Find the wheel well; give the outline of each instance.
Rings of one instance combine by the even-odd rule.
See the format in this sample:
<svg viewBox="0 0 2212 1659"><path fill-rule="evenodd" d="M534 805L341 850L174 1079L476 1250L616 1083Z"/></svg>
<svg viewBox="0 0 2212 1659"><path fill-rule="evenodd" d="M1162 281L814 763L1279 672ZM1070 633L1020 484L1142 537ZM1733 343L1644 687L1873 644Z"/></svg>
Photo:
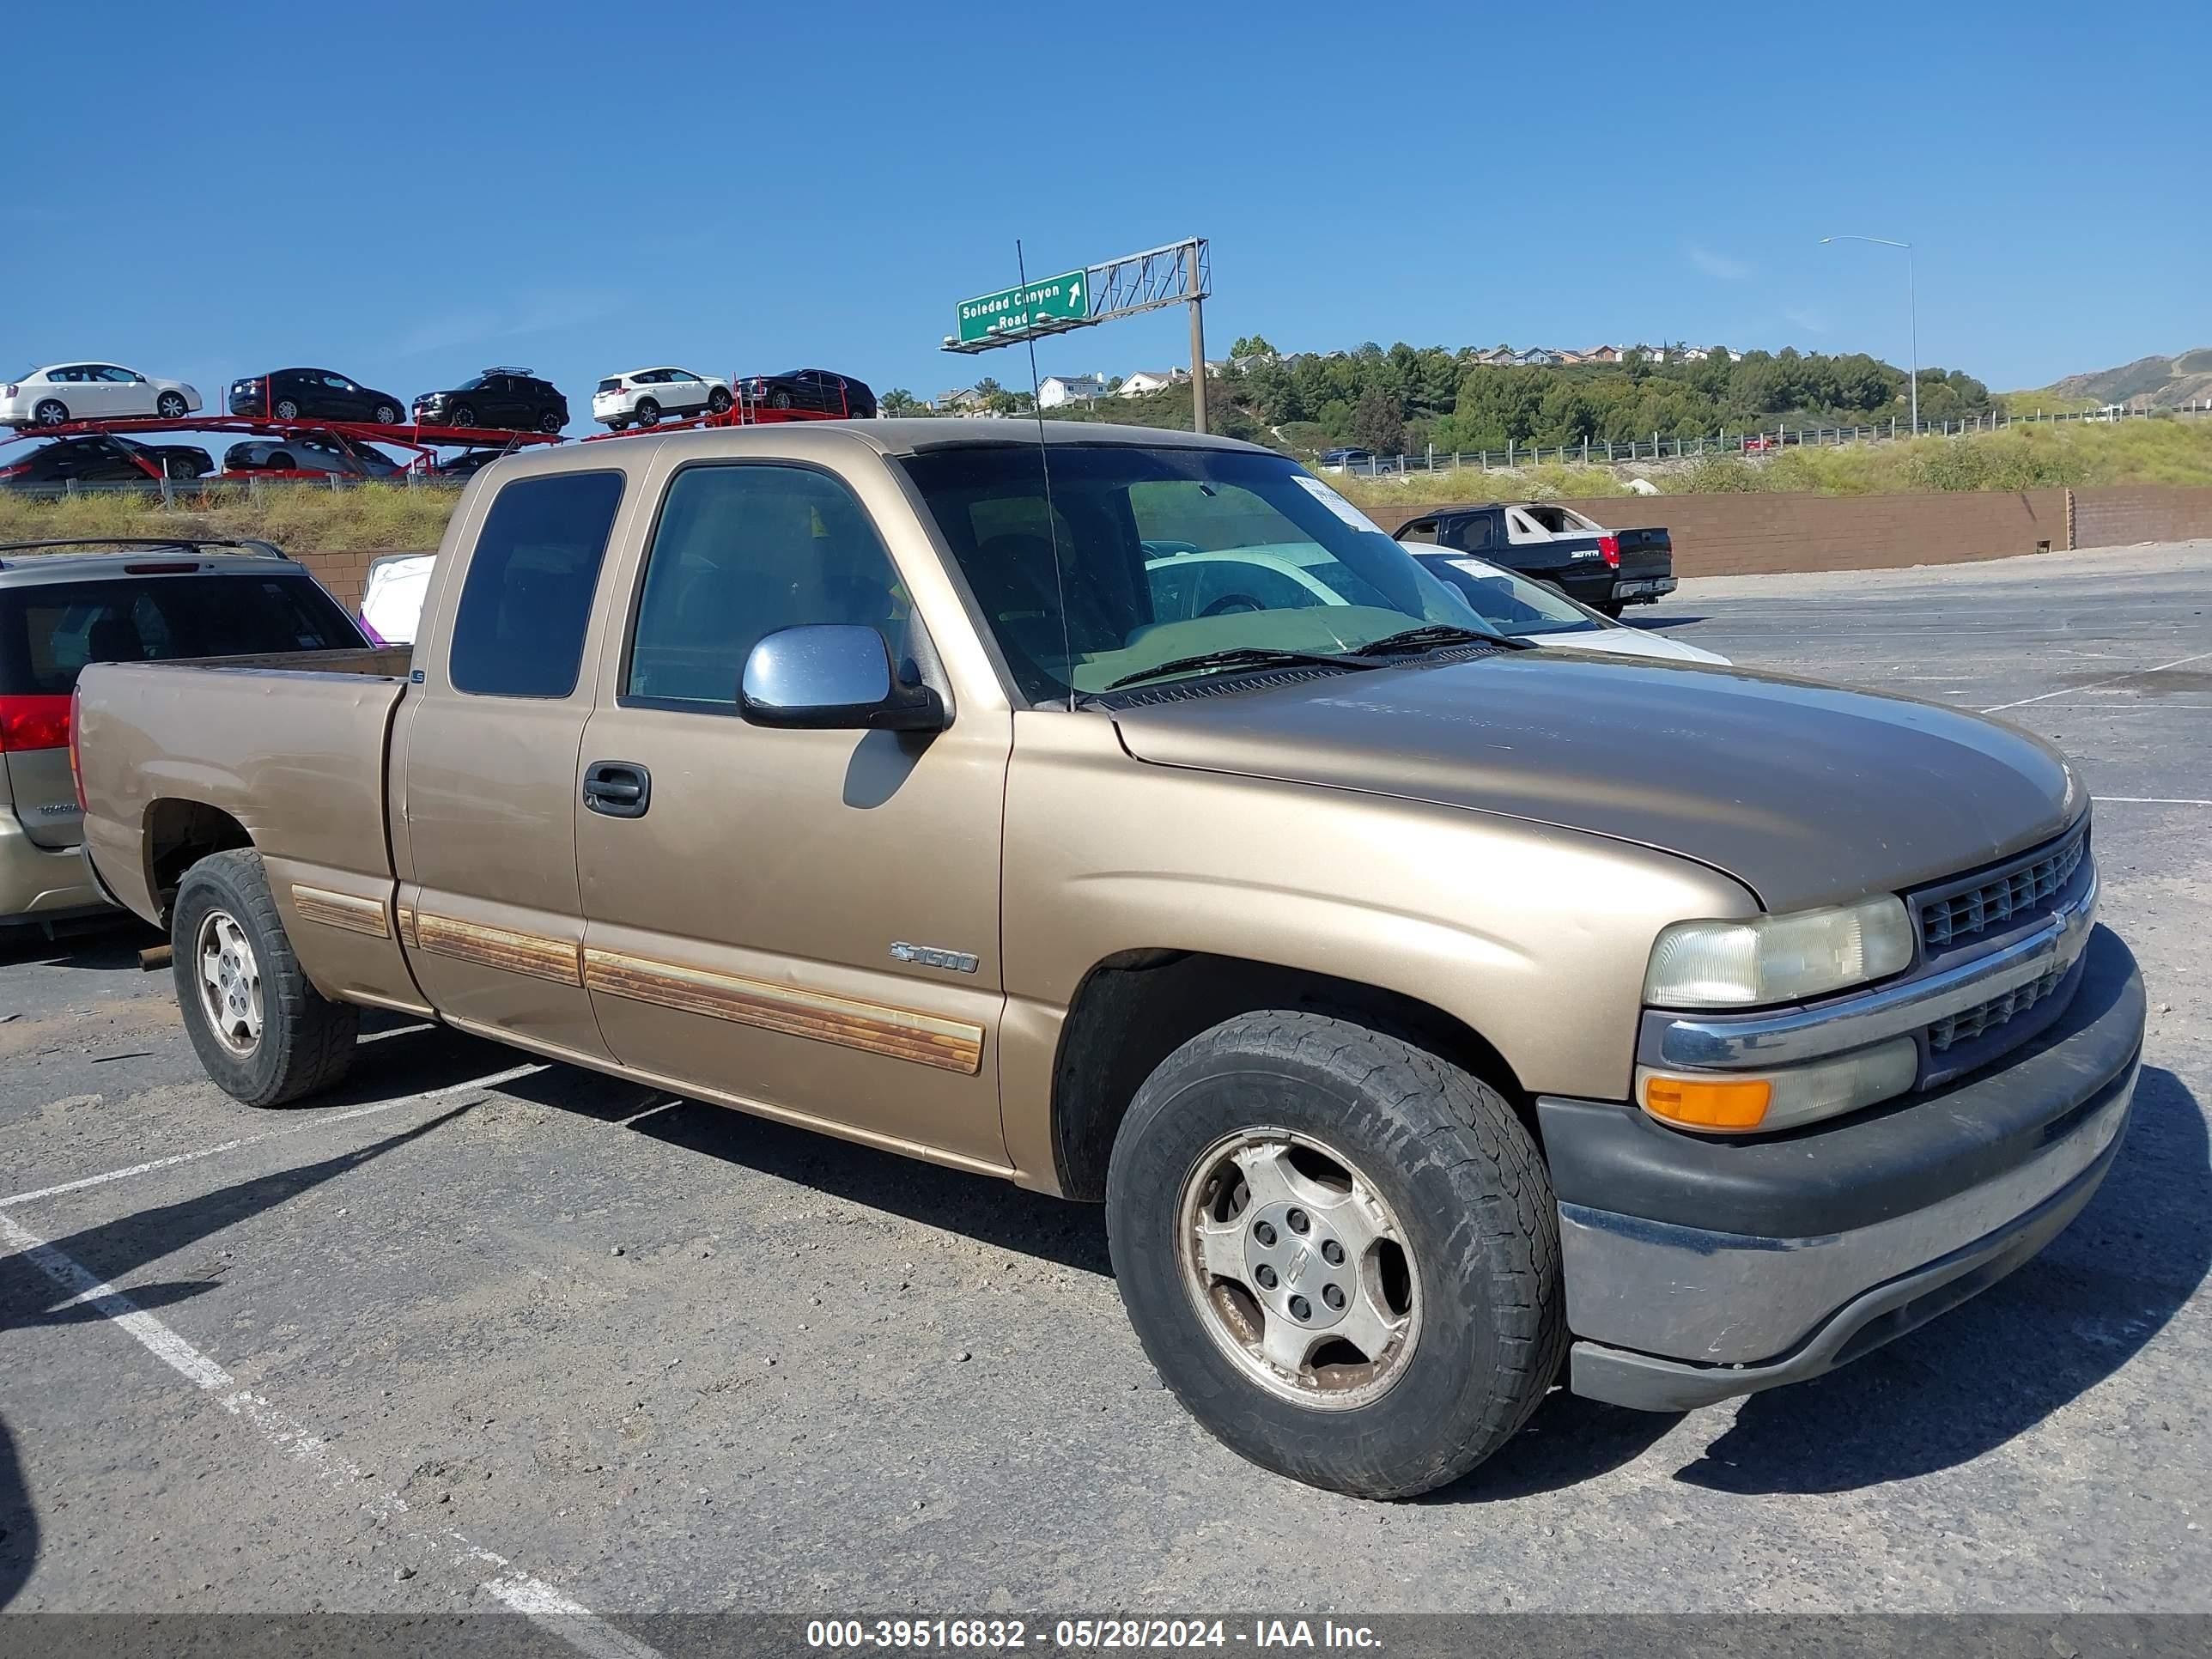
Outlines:
<svg viewBox="0 0 2212 1659"><path fill-rule="evenodd" d="M177 886L193 864L216 852L250 848L254 844L244 826L228 813L203 803L176 799L162 799L148 808L145 842L150 889L166 921Z"/></svg>
<svg viewBox="0 0 2212 1659"><path fill-rule="evenodd" d="M1063 1029L1054 1072L1053 1109L1054 1155L1060 1189L1069 1199L1103 1200L1108 1161L1120 1122L1142 1083L1170 1053L1193 1036L1236 1015L1268 1008L1304 1009L1337 1016L1399 1036L1457 1065L1501 1091L1535 1135L1534 1105L1496 1047L1458 1018L1412 997L1325 975L1229 957L1177 951L1143 951L1121 953L1093 967L1079 988Z"/></svg>

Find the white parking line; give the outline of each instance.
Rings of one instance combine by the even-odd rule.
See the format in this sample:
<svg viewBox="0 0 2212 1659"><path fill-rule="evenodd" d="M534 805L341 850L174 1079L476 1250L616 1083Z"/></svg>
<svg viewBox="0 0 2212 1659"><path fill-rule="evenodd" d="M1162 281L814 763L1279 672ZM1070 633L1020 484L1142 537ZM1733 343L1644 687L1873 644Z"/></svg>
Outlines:
<svg viewBox="0 0 2212 1659"><path fill-rule="evenodd" d="M398 1520L411 1511L404 1499L334 1450L325 1438L244 1388L222 1365L71 1257L0 1212L0 1243L27 1258L68 1295L67 1305L89 1306L132 1336L143 1346L230 1413L252 1424L270 1444L306 1466L324 1483L381 1522L398 1525L417 1552L427 1555L452 1553L460 1563L483 1562L507 1569L508 1562L448 1528L436 1537ZM478 1587L593 1659L660 1659L657 1650L633 1639L546 1583L512 1568Z"/></svg>
<svg viewBox="0 0 2212 1659"><path fill-rule="evenodd" d="M1980 710L1984 714L1999 712L2038 702L2104 685L2107 685L2160 672L2212 657L2212 651L2206 651L2161 664L2075 686L2063 687L2034 696Z"/></svg>
<svg viewBox="0 0 2212 1659"><path fill-rule="evenodd" d="M2095 803L2180 805L2212 806L2212 799L2183 798L2146 798L2097 796L2092 798Z"/></svg>
<svg viewBox="0 0 2212 1659"><path fill-rule="evenodd" d="M426 1092L324 1115L288 1128L231 1140L45 1188L0 1197L0 1209L101 1185L215 1156L246 1146L311 1131L329 1125L412 1104L424 1103L470 1090L495 1086L549 1068L542 1063L532 1063Z"/></svg>

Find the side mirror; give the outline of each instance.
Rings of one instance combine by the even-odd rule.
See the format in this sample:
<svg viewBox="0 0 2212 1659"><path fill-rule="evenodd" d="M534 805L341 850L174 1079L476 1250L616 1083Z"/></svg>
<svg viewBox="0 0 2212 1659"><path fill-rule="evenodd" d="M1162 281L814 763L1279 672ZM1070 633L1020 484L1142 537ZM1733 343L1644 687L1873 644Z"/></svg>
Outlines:
<svg viewBox="0 0 2212 1659"><path fill-rule="evenodd" d="M876 629L854 625L808 625L777 630L756 642L744 665L737 700L740 714L750 724L775 728L936 732L947 724L944 705L937 692L928 687L898 684L886 645Z"/></svg>

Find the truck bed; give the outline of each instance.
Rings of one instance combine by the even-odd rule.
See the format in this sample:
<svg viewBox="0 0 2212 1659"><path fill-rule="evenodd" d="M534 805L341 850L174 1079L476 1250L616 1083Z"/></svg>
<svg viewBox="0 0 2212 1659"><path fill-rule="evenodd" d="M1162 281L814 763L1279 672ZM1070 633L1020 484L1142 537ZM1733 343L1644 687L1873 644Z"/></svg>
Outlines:
<svg viewBox="0 0 2212 1659"><path fill-rule="evenodd" d="M157 926L166 921L166 893L181 872L167 862L186 837L225 833L222 816L242 828L271 866L271 886L282 894L287 879L386 902L392 881L386 821L386 769L392 719L405 691L410 653L401 648L88 666L79 683L76 729L85 811L85 845L95 872L113 898ZM201 803L189 816L177 803Z"/></svg>

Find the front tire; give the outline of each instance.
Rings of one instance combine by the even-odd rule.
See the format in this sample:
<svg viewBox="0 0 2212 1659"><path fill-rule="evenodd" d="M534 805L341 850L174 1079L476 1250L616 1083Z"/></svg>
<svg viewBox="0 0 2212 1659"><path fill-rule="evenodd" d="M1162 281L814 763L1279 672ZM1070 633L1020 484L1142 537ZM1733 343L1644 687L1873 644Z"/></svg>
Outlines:
<svg viewBox="0 0 2212 1659"><path fill-rule="evenodd" d="M173 970L184 1024L207 1073L223 1091L250 1107L277 1106L330 1087L343 1078L352 1061L358 1029L358 1008L325 999L308 981L289 942L257 851L233 850L210 855L190 868L180 884L172 913Z"/></svg>
<svg viewBox="0 0 2212 1659"><path fill-rule="evenodd" d="M169 392L161 393L158 398L156 410L158 417L166 420L180 420L189 413L186 401L179 393Z"/></svg>
<svg viewBox="0 0 2212 1659"><path fill-rule="evenodd" d="M546 410L540 417L538 422L538 429L540 433L550 435L559 434L567 423L565 419L558 411Z"/></svg>
<svg viewBox="0 0 2212 1659"><path fill-rule="evenodd" d="M447 424L454 428L474 428L477 425L477 414L472 407L465 404L454 406L448 414Z"/></svg>
<svg viewBox="0 0 2212 1659"><path fill-rule="evenodd" d="M1503 1096L1465 1072L1401 1039L1319 1013L1273 1011L1240 1016L1198 1036L1167 1058L1139 1090L1117 1134L1108 1174L1107 1223L1115 1271L1129 1316L1154 1366L1199 1421L1234 1451L1268 1469L1321 1487L1370 1498L1408 1498L1456 1480L1505 1443L1528 1419L1557 1374L1565 1342L1555 1200L1535 1144Z"/></svg>
<svg viewBox="0 0 2212 1659"><path fill-rule="evenodd" d="M720 416L726 413L732 405L732 400L730 392L718 386L710 392L708 401L708 409L710 415Z"/></svg>
<svg viewBox="0 0 2212 1659"><path fill-rule="evenodd" d="M395 426L402 423L400 412L395 406L387 404L377 405L373 412L374 423L386 426Z"/></svg>

